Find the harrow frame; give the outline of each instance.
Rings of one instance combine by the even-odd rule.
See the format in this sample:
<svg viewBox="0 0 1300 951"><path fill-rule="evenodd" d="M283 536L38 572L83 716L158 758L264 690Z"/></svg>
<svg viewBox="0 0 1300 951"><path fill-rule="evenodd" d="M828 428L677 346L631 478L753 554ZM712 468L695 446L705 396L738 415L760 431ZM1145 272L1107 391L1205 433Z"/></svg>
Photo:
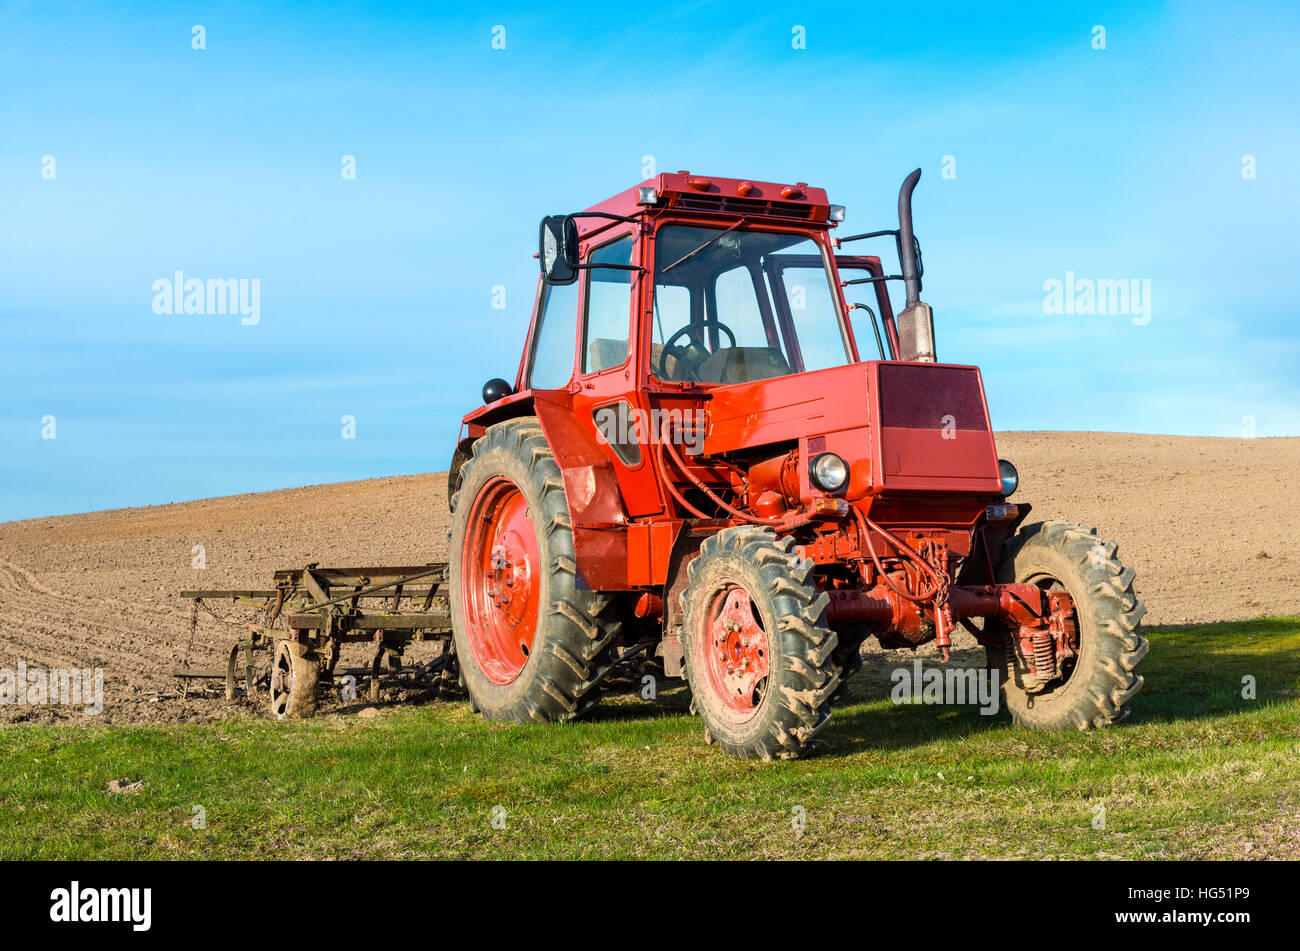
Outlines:
<svg viewBox="0 0 1300 951"><path fill-rule="evenodd" d="M173 675L187 682L194 679L224 679L226 699L235 698L241 678L249 700L255 697L261 684L267 683L275 711L277 685L267 671L258 674L255 655L259 650L273 654L282 640L296 645L314 665L318 683L331 684L337 675L369 675L371 700L378 698L382 677L406 674L445 687L456 679L447 596L447 564L322 568L316 562L301 568L275 571L272 589L195 589L182 591L180 596L192 602L191 637L196 629L200 606L212 614L205 601L226 601L233 605L263 609L266 623L246 623L247 633L230 646L225 669L175 667ZM342 644L373 642L376 651L369 668L336 668ZM415 641L441 641L442 653L427 664L404 669L400 661L406 646Z"/></svg>

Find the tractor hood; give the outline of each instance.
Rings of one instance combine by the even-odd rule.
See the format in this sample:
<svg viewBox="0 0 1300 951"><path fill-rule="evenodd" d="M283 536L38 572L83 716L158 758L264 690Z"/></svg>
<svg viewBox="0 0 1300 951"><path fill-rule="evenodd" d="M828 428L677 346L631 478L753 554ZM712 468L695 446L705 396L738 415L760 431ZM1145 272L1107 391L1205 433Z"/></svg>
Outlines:
<svg viewBox="0 0 1300 951"><path fill-rule="evenodd" d="M972 366L874 361L755 382L711 388L704 454L720 454L798 440L804 452L833 451L845 457L853 473L850 496L884 492L968 492L997 496L1002 483L979 370ZM868 438L874 428L879 438Z"/></svg>

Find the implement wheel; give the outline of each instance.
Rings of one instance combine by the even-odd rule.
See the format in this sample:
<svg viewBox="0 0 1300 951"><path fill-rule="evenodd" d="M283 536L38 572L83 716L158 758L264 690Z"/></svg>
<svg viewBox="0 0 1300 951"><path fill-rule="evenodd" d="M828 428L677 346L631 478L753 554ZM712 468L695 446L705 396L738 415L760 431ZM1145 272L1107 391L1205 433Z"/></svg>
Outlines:
<svg viewBox="0 0 1300 951"><path fill-rule="evenodd" d="M1129 713L1128 701L1142 689L1144 680L1135 670L1150 646L1140 632L1140 621L1146 610L1133 591L1134 570L1119 563L1116 543L1103 541L1093 528L1061 520L1027 525L1008 541L997 574L999 583L1032 583L1047 591L1066 590L1074 601L1079 643L1078 656L1065 663L1060 676L1045 686L1026 683L1023 665L1017 662L1014 649L986 647L987 667L999 675L1003 702L1017 725L1040 729L1084 729L1106 726L1123 720ZM989 623L985 631L1008 639L1012 634L1005 625Z"/></svg>
<svg viewBox="0 0 1300 951"><path fill-rule="evenodd" d="M727 752L744 758L789 759L802 755L830 718L829 698L839 683L833 654L839 641L823 616L830 599L810 582L812 563L789 552L793 540L759 527L728 528L705 540L698 556L688 565L688 585L681 597L686 673L695 707L706 728L706 741L716 742Z"/></svg>
<svg viewBox="0 0 1300 951"><path fill-rule="evenodd" d="M235 699L239 678L243 678L246 697L250 700L255 697L257 688L256 684L257 680L251 656L252 652L241 644L236 644L230 650L228 657L225 688L225 699L230 700ZM241 655L244 656L241 664Z"/></svg>
<svg viewBox="0 0 1300 951"><path fill-rule="evenodd" d="M613 666L618 623L610 618L613 601L609 595L578 589L572 528L561 473L539 424L531 417L493 425L473 446L473 457L465 464L459 489L453 501L449 595L456 656L472 706L488 719L517 721L566 721L585 714L599 699L599 685Z"/></svg>
<svg viewBox="0 0 1300 951"><path fill-rule="evenodd" d="M277 719L305 718L313 715L316 708L319 665L315 656L302 644L280 639L276 643L271 670L270 695L270 707L272 715Z"/></svg>

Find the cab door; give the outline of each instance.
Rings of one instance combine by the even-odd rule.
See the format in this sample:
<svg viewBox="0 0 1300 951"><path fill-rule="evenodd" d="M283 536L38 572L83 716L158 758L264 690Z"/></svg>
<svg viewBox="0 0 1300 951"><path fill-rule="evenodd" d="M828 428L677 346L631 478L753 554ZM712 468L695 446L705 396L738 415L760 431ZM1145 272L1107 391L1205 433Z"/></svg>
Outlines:
<svg viewBox="0 0 1300 951"><path fill-rule="evenodd" d="M631 330L634 325L634 302L639 298L640 282L645 279L642 271L626 269L637 262L636 229L632 226L621 226L601 233L584 246L583 262L588 265L617 265L613 267L588 266L582 270L579 331L573 404L575 414L589 414L600 442L615 469L623 494L624 507L632 518L663 513L664 503L653 459L655 433L648 399L637 387L637 372L631 360Z"/></svg>

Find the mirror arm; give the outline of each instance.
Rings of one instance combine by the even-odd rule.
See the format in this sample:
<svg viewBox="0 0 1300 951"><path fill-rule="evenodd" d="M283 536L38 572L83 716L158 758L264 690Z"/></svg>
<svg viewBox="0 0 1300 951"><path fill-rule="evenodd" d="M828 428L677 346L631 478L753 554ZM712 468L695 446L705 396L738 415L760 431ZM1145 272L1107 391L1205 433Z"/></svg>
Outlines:
<svg viewBox="0 0 1300 951"><path fill-rule="evenodd" d="M640 225L644 233L646 229L646 221L642 218L625 216L601 212L579 212L565 216L570 220L581 218L589 218L604 219L610 223L606 226L596 228L585 236L580 236L580 240L589 240L604 231L615 223L630 223Z"/></svg>
<svg viewBox="0 0 1300 951"><path fill-rule="evenodd" d="M839 244L860 240L886 236L893 236L897 239L900 232L896 229L891 230L884 230L838 238L837 240Z"/></svg>
<svg viewBox="0 0 1300 951"><path fill-rule="evenodd" d="M578 264L573 267L577 270L603 268L632 271L645 273L647 269L639 265L625 265L613 263L608 263L594 262L592 263Z"/></svg>
<svg viewBox="0 0 1300 951"><path fill-rule="evenodd" d="M632 223L638 223L642 220L637 217L630 217L600 212L581 212L568 215L567 217L572 219L581 218L600 218L614 221Z"/></svg>
<svg viewBox="0 0 1300 951"><path fill-rule="evenodd" d="M836 239L837 246L849 242L887 236L891 236L895 239L895 243L901 265L903 260L901 231L897 229L889 229L849 236ZM913 256L918 281L924 275L924 271L919 240L913 235ZM879 280L906 280L904 275L876 279Z"/></svg>

